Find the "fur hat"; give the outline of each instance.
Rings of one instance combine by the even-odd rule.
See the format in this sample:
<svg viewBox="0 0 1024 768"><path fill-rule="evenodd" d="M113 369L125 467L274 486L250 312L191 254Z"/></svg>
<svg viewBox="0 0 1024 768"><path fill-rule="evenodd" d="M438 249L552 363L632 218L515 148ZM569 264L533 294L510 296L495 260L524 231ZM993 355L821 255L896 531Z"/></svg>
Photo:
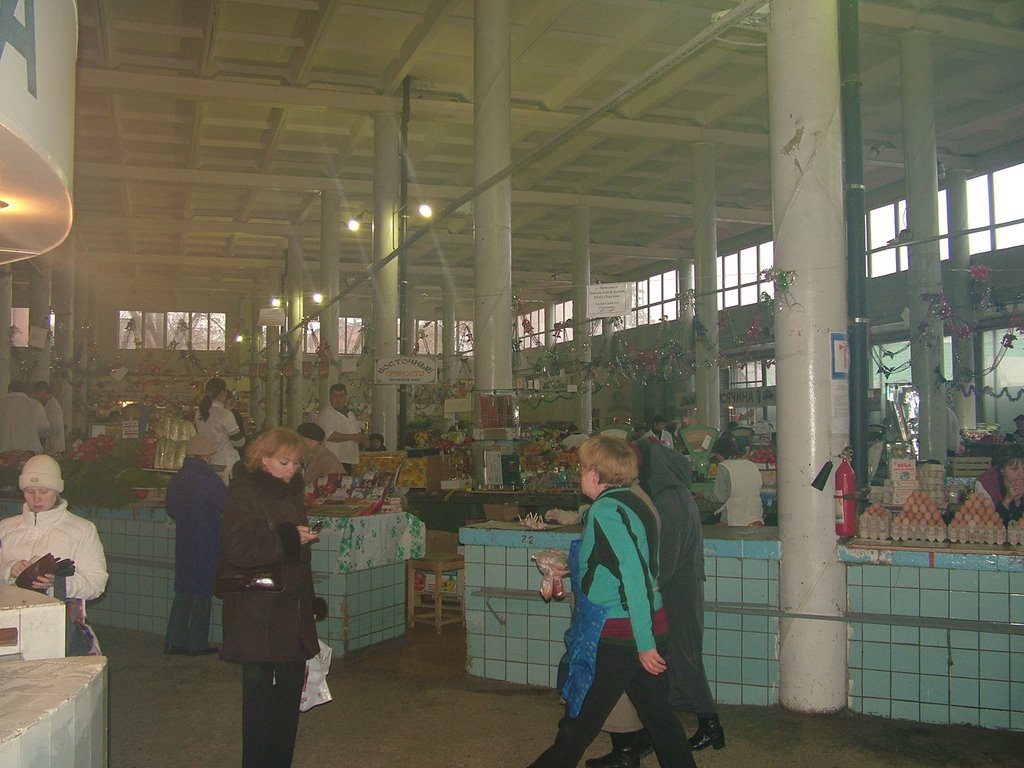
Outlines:
<svg viewBox="0 0 1024 768"><path fill-rule="evenodd" d="M36 455L26 461L19 479L19 488L23 490L27 488L43 488L61 493L64 488L64 482L62 478L61 469L57 461L47 455Z"/></svg>
<svg viewBox="0 0 1024 768"><path fill-rule="evenodd" d="M325 431L317 424L310 422L306 422L299 425L296 430L299 435L305 438L319 442L324 441L326 436Z"/></svg>

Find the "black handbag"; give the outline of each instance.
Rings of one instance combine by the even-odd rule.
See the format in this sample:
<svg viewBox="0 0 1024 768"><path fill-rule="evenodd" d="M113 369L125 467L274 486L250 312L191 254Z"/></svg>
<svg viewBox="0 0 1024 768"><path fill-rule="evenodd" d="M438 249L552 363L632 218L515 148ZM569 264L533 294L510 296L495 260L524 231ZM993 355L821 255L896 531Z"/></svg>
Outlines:
<svg viewBox="0 0 1024 768"><path fill-rule="evenodd" d="M220 599L226 594L241 592L280 592L284 590L280 563L247 568L235 566L228 562L221 553L218 562L214 585L214 595ZM260 505L270 529L274 529L274 522L265 508Z"/></svg>

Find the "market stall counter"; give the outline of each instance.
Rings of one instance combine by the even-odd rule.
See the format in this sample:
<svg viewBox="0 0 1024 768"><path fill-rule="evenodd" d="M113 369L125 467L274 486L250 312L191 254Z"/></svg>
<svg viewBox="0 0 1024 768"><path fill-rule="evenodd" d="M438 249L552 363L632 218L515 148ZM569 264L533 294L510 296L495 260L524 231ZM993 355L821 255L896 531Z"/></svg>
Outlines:
<svg viewBox="0 0 1024 768"><path fill-rule="evenodd" d="M423 555L425 528L421 520L402 511L368 514L366 504L347 505L331 504L309 509L309 521L325 520L320 540L313 545L312 562L316 593L328 602L330 617L316 626L321 638L331 646L336 659L348 651L378 643L405 634L405 561ZM87 605L90 622L97 625L102 645L102 625L135 629L163 636L173 598L175 527L160 504L141 501L129 506L113 509L77 507L75 513L95 523L105 551L110 576L105 594ZM221 602L214 599L211 626L211 642L219 645L222 635ZM0 501L0 518L21 513L21 502Z"/></svg>
<svg viewBox="0 0 1024 768"><path fill-rule="evenodd" d="M986 727L1024 730L1024 632L1024 545L955 545L949 542L883 542L852 539L837 547L837 558L846 566L847 590L849 709L866 714L933 723L967 723ZM460 529L465 558L468 671L478 677L554 688L572 608L569 583L565 600L545 602L540 593L541 574L530 557L547 548L565 550L579 534L579 527L551 527L535 531L513 522L492 521ZM777 527L704 527L705 583L704 664L715 698L720 704L771 705L778 703L779 571L782 554Z"/></svg>
<svg viewBox="0 0 1024 768"><path fill-rule="evenodd" d="M551 509L576 510L584 499L576 489L550 489L544 490L492 491L454 490L435 492L412 490L405 497L410 511L422 519L428 529L455 532L469 521L483 520L489 516L488 507L503 507L510 510L505 517L515 517L511 510L521 508L525 514L534 513L541 515Z"/></svg>

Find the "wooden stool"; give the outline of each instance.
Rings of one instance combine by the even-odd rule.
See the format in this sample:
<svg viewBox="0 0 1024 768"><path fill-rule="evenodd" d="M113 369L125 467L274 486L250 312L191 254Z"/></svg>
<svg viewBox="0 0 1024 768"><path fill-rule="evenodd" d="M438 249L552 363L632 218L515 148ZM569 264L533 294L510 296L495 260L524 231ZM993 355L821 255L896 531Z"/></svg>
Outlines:
<svg viewBox="0 0 1024 768"><path fill-rule="evenodd" d="M406 561L407 589L407 624L411 629L417 621L434 624L439 635L444 625L460 622L465 625L463 570L465 565L463 556L455 553L447 553L434 556L430 555ZM416 592L415 585L417 571L433 572L434 586L433 594L425 591ZM455 594L443 592L444 573L450 571L460 571Z"/></svg>

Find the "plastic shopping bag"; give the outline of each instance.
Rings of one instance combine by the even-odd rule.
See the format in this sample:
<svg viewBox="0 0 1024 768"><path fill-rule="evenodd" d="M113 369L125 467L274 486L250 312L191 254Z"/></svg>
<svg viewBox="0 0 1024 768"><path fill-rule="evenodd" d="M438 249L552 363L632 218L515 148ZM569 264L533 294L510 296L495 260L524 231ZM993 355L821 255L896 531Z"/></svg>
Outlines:
<svg viewBox="0 0 1024 768"><path fill-rule="evenodd" d="M326 677L329 672L332 656L332 649L320 639L319 644L320 650L318 654L307 661L305 682L300 700L299 708L300 712L304 712L318 705L332 701L332 696L327 684Z"/></svg>

